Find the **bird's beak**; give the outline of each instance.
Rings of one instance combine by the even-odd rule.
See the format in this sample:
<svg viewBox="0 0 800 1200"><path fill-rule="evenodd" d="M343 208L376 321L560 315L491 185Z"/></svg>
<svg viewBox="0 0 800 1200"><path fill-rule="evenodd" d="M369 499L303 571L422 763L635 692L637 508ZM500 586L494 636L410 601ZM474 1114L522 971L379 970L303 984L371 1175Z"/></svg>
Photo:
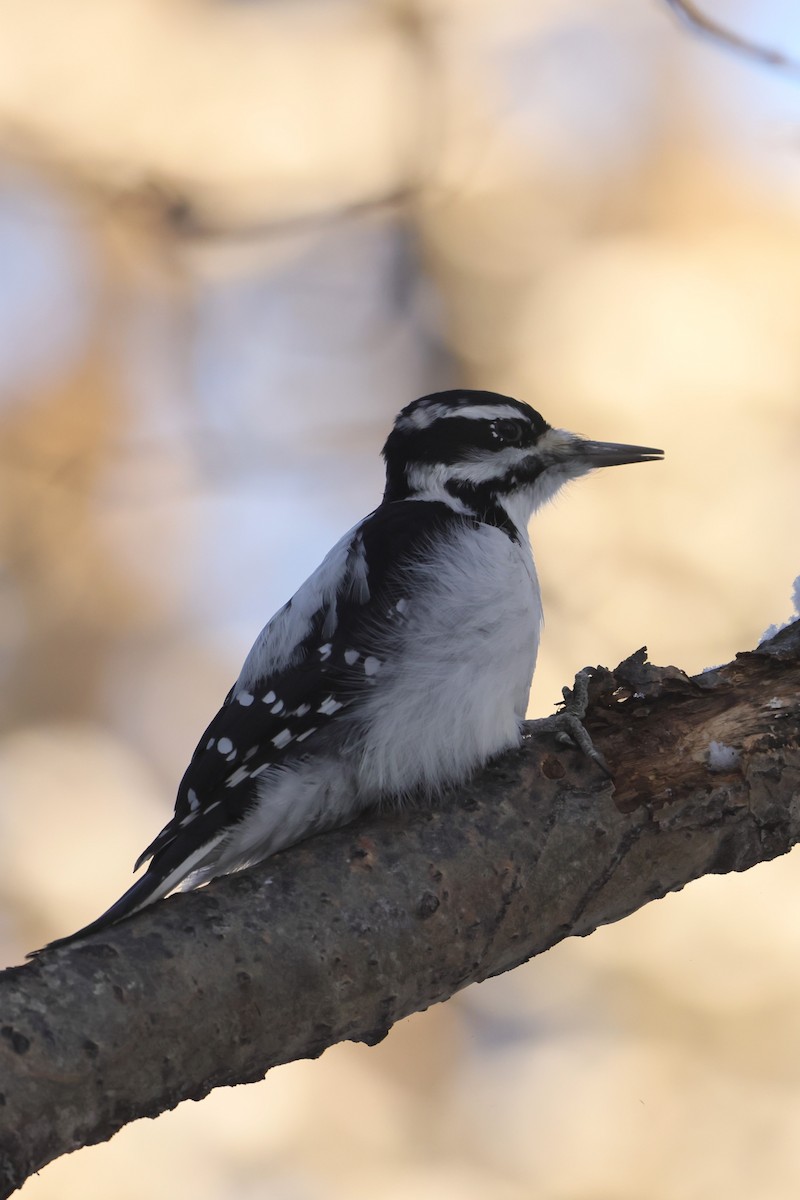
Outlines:
<svg viewBox="0 0 800 1200"><path fill-rule="evenodd" d="M570 448L570 456L579 461L583 461L588 469L641 462L656 461L663 459L665 451L655 448L632 445L592 441L576 437Z"/></svg>
<svg viewBox="0 0 800 1200"><path fill-rule="evenodd" d="M624 444L592 441L562 429L549 428L539 439L534 453L531 457L531 473L534 481L542 480L540 491L544 490L543 494L551 495L570 479L577 479L596 468L642 462L657 461L663 458L663 451L656 448Z"/></svg>

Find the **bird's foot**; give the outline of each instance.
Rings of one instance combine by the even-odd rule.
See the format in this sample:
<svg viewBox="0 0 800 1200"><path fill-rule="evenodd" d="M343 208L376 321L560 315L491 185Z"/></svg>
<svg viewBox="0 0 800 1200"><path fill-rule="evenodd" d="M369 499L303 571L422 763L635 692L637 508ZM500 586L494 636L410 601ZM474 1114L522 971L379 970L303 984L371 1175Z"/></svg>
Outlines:
<svg viewBox="0 0 800 1200"><path fill-rule="evenodd" d="M552 715L527 723L532 727L531 732L552 733L560 744L577 747L581 751L599 767L608 778L612 778L612 774L604 757L594 745L590 736L583 723L588 707L590 682L595 673L595 668L587 667L576 674L572 689L565 686L562 690L562 710Z"/></svg>

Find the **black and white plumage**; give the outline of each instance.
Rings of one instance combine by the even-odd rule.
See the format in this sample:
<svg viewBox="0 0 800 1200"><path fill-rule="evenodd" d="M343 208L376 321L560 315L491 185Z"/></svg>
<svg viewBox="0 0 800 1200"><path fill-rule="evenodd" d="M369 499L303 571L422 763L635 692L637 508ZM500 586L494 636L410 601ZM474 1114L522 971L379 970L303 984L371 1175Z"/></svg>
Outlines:
<svg viewBox="0 0 800 1200"><path fill-rule="evenodd" d="M387 487L379 507L347 533L259 635L224 703L204 733L181 782L172 819L139 858L136 867L150 859L146 873L100 918L56 946L125 918L181 886L191 887L261 860L315 832L343 824L361 810L411 794L433 796L501 752L519 744L538 648L542 604L526 526L533 512L566 482L598 467L661 458L661 450L588 441L552 427L528 405L495 393L461 390L426 396L402 410L384 447Z"/></svg>

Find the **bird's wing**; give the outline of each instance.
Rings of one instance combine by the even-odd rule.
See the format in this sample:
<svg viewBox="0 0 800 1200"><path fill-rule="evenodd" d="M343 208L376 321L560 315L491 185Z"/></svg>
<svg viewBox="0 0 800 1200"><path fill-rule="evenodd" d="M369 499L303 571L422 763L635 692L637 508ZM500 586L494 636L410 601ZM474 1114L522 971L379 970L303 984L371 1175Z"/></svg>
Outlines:
<svg viewBox="0 0 800 1200"><path fill-rule="evenodd" d="M264 772L310 754L327 726L342 708L354 706L377 682L370 650L381 643L387 621L402 622L408 565L423 553L448 523L464 520L445 505L436 502L402 501L383 505L341 539L320 566L261 632L226 700L202 736L179 787L173 817L136 862L136 869L149 859L148 869L114 905L88 926L46 948L62 945L111 925L170 892L209 857L230 827L243 817L255 799L260 777Z"/></svg>
<svg viewBox="0 0 800 1200"><path fill-rule="evenodd" d="M343 708L355 705L376 684L374 646L380 641L381 621L403 621L402 612L393 607L401 590L405 566L422 552L445 523L457 518L447 506L437 503L405 501L380 507L345 536L289 602L272 619L259 636L225 702L203 734L179 787L173 818L138 859L136 867L151 858L170 870L173 861L183 861L246 813L255 798L259 779L267 770L311 753L330 722Z"/></svg>

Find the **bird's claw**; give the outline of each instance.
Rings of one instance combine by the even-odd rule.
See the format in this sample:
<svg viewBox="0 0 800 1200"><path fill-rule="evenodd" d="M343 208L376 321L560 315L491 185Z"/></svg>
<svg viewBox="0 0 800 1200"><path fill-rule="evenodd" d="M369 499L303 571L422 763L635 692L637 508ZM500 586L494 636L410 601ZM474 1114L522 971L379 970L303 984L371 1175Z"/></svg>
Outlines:
<svg viewBox="0 0 800 1200"><path fill-rule="evenodd" d="M552 733L561 745L577 747L582 753L597 765L608 778L612 778L612 773L603 755L594 745L590 736L583 723L588 708L589 692L589 684L594 672L593 668L587 667L576 674L572 689L566 686L562 688L562 710L550 716L532 722L538 732Z"/></svg>

